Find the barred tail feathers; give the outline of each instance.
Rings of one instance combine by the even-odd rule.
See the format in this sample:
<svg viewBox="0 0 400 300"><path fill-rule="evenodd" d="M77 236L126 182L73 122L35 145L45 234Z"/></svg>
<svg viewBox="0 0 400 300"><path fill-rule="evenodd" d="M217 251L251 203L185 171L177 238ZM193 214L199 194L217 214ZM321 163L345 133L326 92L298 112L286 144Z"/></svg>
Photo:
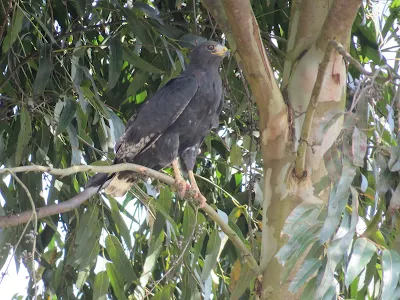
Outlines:
<svg viewBox="0 0 400 300"><path fill-rule="evenodd" d="M121 173L117 173L112 179L109 184L105 189L105 193L110 195L114 197L121 197L123 196L129 191L133 184L135 180L135 178L131 176L125 176L125 173L122 177L121 175L123 175Z"/></svg>

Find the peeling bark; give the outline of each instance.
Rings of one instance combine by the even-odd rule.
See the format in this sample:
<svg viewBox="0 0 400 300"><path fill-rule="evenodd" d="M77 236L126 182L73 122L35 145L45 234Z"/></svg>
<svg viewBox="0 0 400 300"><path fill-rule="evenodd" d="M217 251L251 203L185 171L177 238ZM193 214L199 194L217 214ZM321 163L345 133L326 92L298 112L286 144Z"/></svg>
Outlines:
<svg viewBox="0 0 400 300"><path fill-rule="evenodd" d="M291 15L287 54L283 76L283 87L287 90L288 100L297 113L304 113L309 105L316 82L320 84L320 92L316 93L315 106L309 119L305 155L305 166L308 175L300 180L293 175L294 153L289 147L289 130L288 111L278 86L276 82L261 39L258 26L249 1L237 0L222 0L223 7L217 5L218 1L202 0L220 11L224 8L225 13L210 11L219 24L229 24L228 42L234 44L242 60L240 64L250 86L258 107L260 115L261 142L264 164L264 193L261 254L260 267L263 273L262 299L299 299L298 295L293 295L287 291L288 284L280 284L282 267L274 257L277 250L283 245L284 241L280 236L285 220L294 207L304 201L311 203L320 203L326 201L330 191L324 191L314 196L314 184L318 182L326 172L323 160L323 155L336 139L341 130L342 120L338 120L325 135L321 134L327 112L344 108L346 80L346 69L341 56L334 49L326 54L330 40L335 40L347 46L353 22L362 0L328 0L324 1L306 0L293 1ZM295 119L296 141L300 136L305 116ZM327 59L321 77L317 78L318 68L325 55ZM314 143L314 150L309 146Z"/></svg>

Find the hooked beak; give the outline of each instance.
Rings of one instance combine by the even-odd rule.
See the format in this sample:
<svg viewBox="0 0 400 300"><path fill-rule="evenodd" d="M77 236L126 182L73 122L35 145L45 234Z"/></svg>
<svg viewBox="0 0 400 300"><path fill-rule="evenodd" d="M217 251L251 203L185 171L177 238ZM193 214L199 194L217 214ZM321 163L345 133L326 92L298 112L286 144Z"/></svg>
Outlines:
<svg viewBox="0 0 400 300"><path fill-rule="evenodd" d="M227 48L227 47L220 45L218 45L215 50L217 50L213 53L216 55L224 57L228 57L230 56L230 52Z"/></svg>

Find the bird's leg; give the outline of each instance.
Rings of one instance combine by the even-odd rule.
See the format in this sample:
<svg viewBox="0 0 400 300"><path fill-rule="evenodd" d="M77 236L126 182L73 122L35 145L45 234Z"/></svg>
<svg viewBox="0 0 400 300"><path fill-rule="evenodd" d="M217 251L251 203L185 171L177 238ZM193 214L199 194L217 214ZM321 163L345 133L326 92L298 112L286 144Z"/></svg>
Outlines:
<svg viewBox="0 0 400 300"><path fill-rule="evenodd" d="M182 198L184 197L187 189L187 185L185 180L184 180L179 167L179 163L177 157L172 163L172 167L174 172L175 182L177 190L178 195Z"/></svg>
<svg viewBox="0 0 400 300"><path fill-rule="evenodd" d="M201 193L199 189L196 181L192 170L188 170L189 182L190 180L191 187L192 189L195 193L194 197L199 201L199 207L201 208L205 206L207 200L206 199Z"/></svg>

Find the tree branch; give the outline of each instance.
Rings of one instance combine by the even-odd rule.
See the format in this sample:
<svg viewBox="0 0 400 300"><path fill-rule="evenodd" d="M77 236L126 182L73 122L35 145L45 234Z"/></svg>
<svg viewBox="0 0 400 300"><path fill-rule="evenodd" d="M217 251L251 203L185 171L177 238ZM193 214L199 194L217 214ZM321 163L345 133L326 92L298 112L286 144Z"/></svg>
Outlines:
<svg viewBox="0 0 400 300"><path fill-rule="evenodd" d="M306 153L309 146L309 139L311 132L314 115L317 108L318 102L323 84L324 77L328 65L330 61L333 48L333 44L329 41L335 40L342 44L348 43L350 32L359 7L361 4L361 0L338 0L333 2L333 6L330 10L316 42L316 47L325 53L323 58L319 65L317 77L314 85L309 103L307 108L305 117L301 132L295 165L295 173L298 178L302 178L307 175L305 170L306 158Z"/></svg>
<svg viewBox="0 0 400 300"><path fill-rule="evenodd" d="M260 117L260 129L262 137L262 151L264 162L266 168L274 159L279 159L284 156L287 144L289 123L287 112L287 108L275 78L274 73L266 53L264 44L260 34L259 26L253 12L250 1L236 0L222 0L223 7L239 53L241 58L240 66L250 87L258 108ZM219 15L214 15L218 23L220 23L218 19Z"/></svg>
<svg viewBox="0 0 400 300"><path fill-rule="evenodd" d="M113 173L121 171L133 171L141 175L148 176L161 181L171 186L175 186L175 179L168 175L136 164L123 163L109 166L97 166L83 165L62 169L53 168L45 166L34 165L0 169L0 174L10 173L31 172L43 172L57 176L66 176L81 172ZM224 221L211 206L206 203L202 210L215 222L219 225L222 231L226 234L241 253L255 274L259 276L260 272L258 264L249 250L233 230ZM89 187L74 197L61 203L49 205L36 209L36 215L38 219L57 214L68 212L78 207L84 202L99 191L99 187ZM26 211L19 214L0 217L0 228L15 226L19 224L26 223L31 220L33 211ZM185 199L189 200L190 193L186 193Z"/></svg>
<svg viewBox="0 0 400 300"><path fill-rule="evenodd" d="M305 169L307 148L310 146L308 141L311 133L312 127L312 123L315 112L318 104L318 100L322 89L324 76L331 57L332 46L328 46L328 47L322 60L319 65L318 70L316 81L314 85L309 103L307 108L305 117L300 136L299 143L297 151L297 157L295 163L295 173L298 178L302 178L307 175Z"/></svg>
<svg viewBox="0 0 400 300"><path fill-rule="evenodd" d="M386 65L379 67L372 71L370 71L366 70L358 60L354 58L347 52L342 44L334 40L332 40L328 43L330 44L335 48L338 53L342 55L344 60L350 64L352 64L359 72L368 77L374 77L382 80L385 82L389 81L393 79L400 79L400 76L393 74L391 69L390 66ZM376 76L376 72L379 71L383 70L381 69L385 69L389 72L389 76L381 76L383 75Z"/></svg>

